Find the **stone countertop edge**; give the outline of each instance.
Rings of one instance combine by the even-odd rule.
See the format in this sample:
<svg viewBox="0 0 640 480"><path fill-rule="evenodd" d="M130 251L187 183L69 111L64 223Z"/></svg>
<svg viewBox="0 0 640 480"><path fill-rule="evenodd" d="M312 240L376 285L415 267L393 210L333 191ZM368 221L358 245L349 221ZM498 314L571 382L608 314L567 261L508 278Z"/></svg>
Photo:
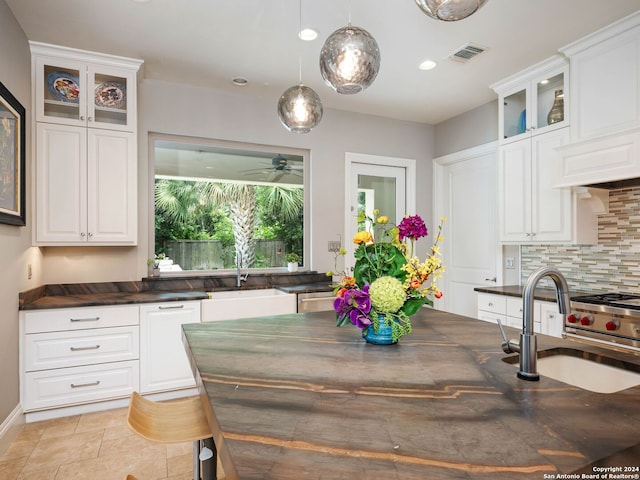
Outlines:
<svg viewBox="0 0 640 480"><path fill-rule="evenodd" d="M475 292L522 298L523 294L524 286L518 285L507 285L503 286L483 286L474 288ZM537 300L551 302L556 302L556 292L554 288L536 287L534 294L534 299ZM576 291L570 290L570 295L580 294L583 295L587 293L583 291Z"/></svg>

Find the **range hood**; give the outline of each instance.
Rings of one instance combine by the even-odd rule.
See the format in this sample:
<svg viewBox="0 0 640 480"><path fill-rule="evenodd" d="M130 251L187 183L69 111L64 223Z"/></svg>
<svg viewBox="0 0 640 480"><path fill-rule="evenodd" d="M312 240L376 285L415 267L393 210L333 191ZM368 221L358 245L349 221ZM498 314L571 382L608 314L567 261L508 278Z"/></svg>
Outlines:
<svg viewBox="0 0 640 480"><path fill-rule="evenodd" d="M557 148L562 165L560 177L554 187L590 187L606 189L613 189L634 186L640 186L640 128L628 130L564 145Z"/></svg>

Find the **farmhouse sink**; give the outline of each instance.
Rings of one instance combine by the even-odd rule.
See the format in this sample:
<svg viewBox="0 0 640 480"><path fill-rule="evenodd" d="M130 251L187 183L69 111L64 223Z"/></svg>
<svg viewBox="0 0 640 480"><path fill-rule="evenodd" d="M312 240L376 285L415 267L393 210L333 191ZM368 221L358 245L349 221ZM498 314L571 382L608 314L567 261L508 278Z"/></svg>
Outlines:
<svg viewBox="0 0 640 480"><path fill-rule="evenodd" d="M640 385L640 366L619 360L574 349L564 348L538 351L537 366L538 373L543 377L547 377L583 389L598 393L613 393ZM503 358L505 362L518 366L518 356Z"/></svg>
<svg viewBox="0 0 640 480"><path fill-rule="evenodd" d="M222 291L207 292L210 298L202 301L201 310L202 322L222 320L227 320L292 313L296 313L297 305L296 295L284 292L277 289L263 289Z"/></svg>

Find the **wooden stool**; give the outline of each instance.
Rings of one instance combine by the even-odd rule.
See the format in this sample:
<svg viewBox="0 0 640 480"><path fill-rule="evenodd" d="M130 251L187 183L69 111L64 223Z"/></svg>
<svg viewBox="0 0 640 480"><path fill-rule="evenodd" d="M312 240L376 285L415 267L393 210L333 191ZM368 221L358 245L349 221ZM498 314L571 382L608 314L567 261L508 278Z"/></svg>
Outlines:
<svg viewBox="0 0 640 480"><path fill-rule="evenodd" d="M209 425L203 410L200 397L194 397L168 402L156 402L146 399L136 392L132 392L127 418L128 425L135 433L148 440L163 443L179 443L189 441L194 442L194 480L200 480L200 461L201 441L204 441L213 453L213 459L208 463L213 467L204 469L205 478L210 474L212 480L216 479L216 451Z"/></svg>

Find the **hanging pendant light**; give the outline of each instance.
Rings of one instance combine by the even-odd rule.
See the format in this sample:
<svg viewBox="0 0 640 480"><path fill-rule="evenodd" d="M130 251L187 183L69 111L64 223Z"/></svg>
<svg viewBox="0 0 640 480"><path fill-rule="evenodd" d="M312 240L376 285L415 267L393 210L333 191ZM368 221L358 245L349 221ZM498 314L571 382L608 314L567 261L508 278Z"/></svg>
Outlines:
<svg viewBox="0 0 640 480"><path fill-rule="evenodd" d="M338 29L327 38L321 50L320 57L320 66L321 74L327 84L340 94L356 94L366 89L373 82L377 75L380 67L380 52L376 40L364 29L352 26L350 22L348 26Z"/></svg>
<svg viewBox="0 0 640 480"><path fill-rule="evenodd" d="M463 19L473 14L485 4L487 0L416 0L416 3L421 10L429 16L435 19L445 21L455 21Z"/></svg>
<svg viewBox="0 0 640 480"><path fill-rule="evenodd" d="M320 97L313 89L302 84L291 87L284 92L280 98L278 104L278 115L280 120L287 129L294 133L307 133L313 128L319 124L323 114L323 109Z"/></svg>
<svg viewBox="0 0 640 480"><path fill-rule="evenodd" d="M307 133L317 126L321 120L323 115L323 107L320 98L316 92L311 88L302 84L302 60L300 53L299 62L299 84L291 87L286 90L279 99L277 108L278 116L282 124L290 131L294 133ZM300 26L299 31L302 29L302 0L300 0L299 5Z"/></svg>

